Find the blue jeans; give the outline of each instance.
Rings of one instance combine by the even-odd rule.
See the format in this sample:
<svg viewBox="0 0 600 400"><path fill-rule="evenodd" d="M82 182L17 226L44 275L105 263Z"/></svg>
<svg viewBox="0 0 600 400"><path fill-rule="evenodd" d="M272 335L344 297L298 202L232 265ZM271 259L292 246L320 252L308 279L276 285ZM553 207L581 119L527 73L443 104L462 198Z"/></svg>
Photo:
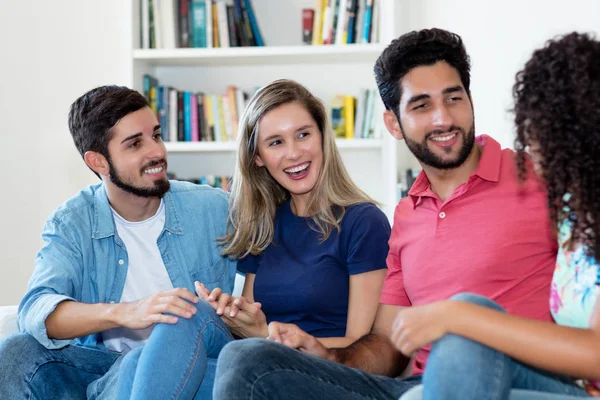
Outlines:
<svg viewBox="0 0 600 400"><path fill-rule="evenodd" d="M574 398L587 396L585 392L574 384L572 379L533 368L519 362L493 349L463 337L454 335L447 335L433 344L423 377L423 387L414 389L401 398L404 400L446 400L458 399L463 400L509 399L516 400L551 398L549 394L569 395L556 397L557 400ZM459 300L502 311L502 307L491 300L482 296L465 293L454 296L452 300Z"/></svg>
<svg viewBox="0 0 600 400"><path fill-rule="evenodd" d="M121 359L120 354L100 350L75 346L69 346L59 349L48 350L29 334L18 334L9 337L0 342L0 400L41 399L81 400L86 399L116 399L116 392L119 366Z"/></svg>
<svg viewBox="0 0 600 400"><path fill-rule="evenodd" d="M363 371L347 367L341 364L305 354L277 343L263 339L246 339L230 343L223 349L218 360L214 393L214 398L222 400L238 400L242 399L265 400L277 399L296 400L322 399L326 398L351 400L396 399L406 391L421 381L420 376L401 379L369 374Z"/></svg>
<svg viewBox="0 0 600 400"><path fill-rule="evenodd" d="M205 301L201 300L196 305L197 313L189 319L182 318L175 324L160 324L156 325L147 343L142 347L133 350L124 357L120 367L118 397L120 399L211 399L216 367L216 359L223 347L234 339L221 319Z"/></svg>

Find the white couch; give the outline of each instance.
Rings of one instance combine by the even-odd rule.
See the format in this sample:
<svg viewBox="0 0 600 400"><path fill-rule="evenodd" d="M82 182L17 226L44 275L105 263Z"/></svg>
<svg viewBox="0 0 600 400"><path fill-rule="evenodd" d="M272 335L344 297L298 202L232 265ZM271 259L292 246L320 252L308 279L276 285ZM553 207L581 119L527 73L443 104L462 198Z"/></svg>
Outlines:
<svg viewBox="0 0 600 400"><path fill-rule="evenodd" d="M17 310L18 306L0 306L0 340L14 333L18 333L17 318ZM241 274L236 274L236 276L233 293L234 296L240 296L242 292L244 282L244 278Z"/></svg>
<svg viewBox="0 0 600 400"><path fill-rule="evenodd" d="M0 306L0 340L14 333L18 333L17 318L17 306Z"/></svg>

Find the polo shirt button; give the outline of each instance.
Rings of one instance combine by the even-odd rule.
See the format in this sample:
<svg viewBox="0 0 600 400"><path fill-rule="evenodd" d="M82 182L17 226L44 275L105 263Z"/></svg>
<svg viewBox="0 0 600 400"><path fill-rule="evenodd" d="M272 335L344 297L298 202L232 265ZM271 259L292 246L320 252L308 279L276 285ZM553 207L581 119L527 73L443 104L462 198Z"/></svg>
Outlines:
<svg viewBox="0 0 600 400"><path fill-rule="evenodd" d="M119 265L123 265L124 264L124 260L122 259L121 259L118 261Z"/></svg>
<svg viewBox="0 0 600 400"><path fill-rule="evenodd" d="M445 212L440 212L439 215L440 218L443 219L447 216L446 215Z"/></svg>

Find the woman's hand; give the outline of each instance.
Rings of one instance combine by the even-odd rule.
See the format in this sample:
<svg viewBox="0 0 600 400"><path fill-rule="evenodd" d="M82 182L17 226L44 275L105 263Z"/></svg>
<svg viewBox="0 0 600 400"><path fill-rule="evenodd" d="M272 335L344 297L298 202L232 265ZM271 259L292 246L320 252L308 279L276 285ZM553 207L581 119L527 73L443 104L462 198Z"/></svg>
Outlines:
<svg viewBox="0 0 600 400"><path fill-rule="evenodd" d="M268 332L266 318L261 309L261 304L258 302L251 302L244 297L233 298L229 305L224 308L221 318L232 332L239 337L243 338L256 337L267 338Z"/></svg>
<svg viewBox="0 0 600 400"><path fill-rule="evenodd" d="M328 358L329 350L315 337L307 333L294 324L290 324L278 322L271 322L268 327L268 339L309 354L323 358Z"/></svg>
<svg viewBox="0 0 600 400"><path fill-rule="evenodd" d="M216 288L211 291L206 288L203 283L197 281L193 284L195 284L196 293L199 297L207 302L220 317L224 312L226 307L232 303L236 299L228 293L223 293L220 288Z"/></svg>

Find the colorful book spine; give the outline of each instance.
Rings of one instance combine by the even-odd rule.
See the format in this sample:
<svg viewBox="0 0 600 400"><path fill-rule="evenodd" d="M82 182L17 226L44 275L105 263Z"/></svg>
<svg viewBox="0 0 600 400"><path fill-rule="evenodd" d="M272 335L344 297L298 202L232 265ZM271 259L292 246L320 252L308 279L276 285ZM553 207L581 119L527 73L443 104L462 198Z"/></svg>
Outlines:
<svg viewBox="0 0 600 400"><path fill-rule="evenodd" d="M308 45L312 44L312 40L313 30L312 30L314 23L314 16L315 12L313 9L305 8L302 11L302 37L303 43Z"/></svg>
<svg viewBox="0 0 600 400"><path fill-rule="evenodd" d="M353 96L347 95L344 98L344 105L343 109L344 115L344 135L345 139L354 139L354 132L355 110L355 99Z"/></svg>
<svg viewBox="0 0 600 400"><path fill-rule="evenodd" d="M265 46L262 36L257 20L254 13L252 4L250 0L244 0L248 15L250 24L255 41L257 46Z"/></svg>
<svg viewBox="0 0 600 400"><path fill-rule="evenodd" d="M373 4L374 0L366 0L364 13L363 20L363 28L362 32L361 43L370 43L371 31L372 14L373 10Z"/></svg>
<svg viewBox="0 0 600 400"><path fill-rule="evenodd" d="M207 48L207 39L206 24L207 20L206 11L206 4L204 0L193 0L190 5L191 9L191 47L200 48Z"/></svg>
<svg viewBox="0 0 600 400"><path fill-rule="evenodd" d="M191 94L189 91L185 91L183 96L184 116L184 141L188 142L191 141Z"/></svg>
<svg viewBox="0 0 600 400"><path fill-rule="evenodd" d="M174 142L178 140L177 136L178 132L178 112L177 89L170 89L169 92L169 141Z"/></svg>
<svg viewBox="0 0 600 400"><path fill-rule="evenodd" d="M195 142L199 142L198 119L197 99L195 94L190 94L190 108L191 124L191 128L190 141Z"/></svg>

